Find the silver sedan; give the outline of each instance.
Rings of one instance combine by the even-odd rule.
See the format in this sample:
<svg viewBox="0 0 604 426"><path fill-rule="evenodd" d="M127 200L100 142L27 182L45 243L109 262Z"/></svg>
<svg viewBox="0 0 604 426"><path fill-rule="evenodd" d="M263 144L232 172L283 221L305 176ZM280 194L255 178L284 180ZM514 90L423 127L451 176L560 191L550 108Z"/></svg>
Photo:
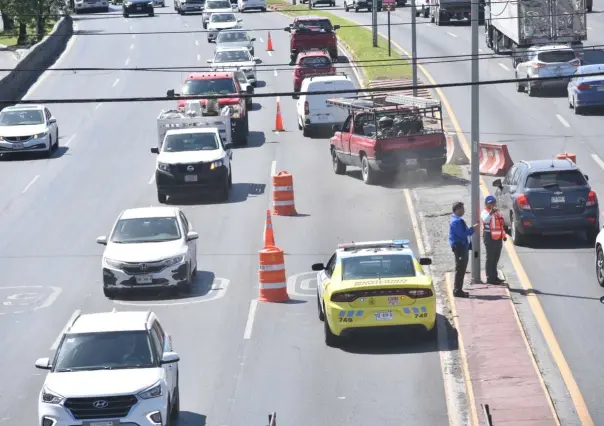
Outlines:
<svg viewBox="0 0 604 426"><path fill-rule="evenodd" d="M248 49L251 55L254 56L254 44L255 38L250 36L246 31L236 30L231 31L221 31L217 36L216 41L216 51L220 50L224 48L240 47L244 47Z"/></svg>

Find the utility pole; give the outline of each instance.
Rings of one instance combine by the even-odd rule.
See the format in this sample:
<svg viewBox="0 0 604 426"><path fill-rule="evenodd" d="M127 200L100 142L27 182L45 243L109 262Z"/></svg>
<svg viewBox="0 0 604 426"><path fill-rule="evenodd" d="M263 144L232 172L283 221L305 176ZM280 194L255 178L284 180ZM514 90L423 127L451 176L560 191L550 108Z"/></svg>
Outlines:
<svg viewBox="0 0 604 426"><path fill-rule="evenodd" d="M411 0L411 25L412 33L411 31L412 54L412 73L413 95L415 97L417 97L418 88L417 63L417 40L416 33L417 29L416 22L416 0Z"/></svg>
<svg viewBox="0 0 604 426"><path fill-rule="evenodd" d="M479 94L480 86L478 85L479 79L478 45L479 41L479 2L474 0L471 4L471 48L472 52L471 73L472 84L471 91L471 196L472 224L477 224L480 220L480 211L481 205L480 200L479 146L480 140L479 115ZM478 230L474 234L472 240L472 283L482 283L480 255L481 250L480 233Z"/></svg>
<svg viewBox="0 0 604 426"><path fill-rule="evenodd" d="M378 4L377 0L372 0L372 27L373 43L373 47L376 48L378 47L378 39L377 18L377 8Z"/></svg>

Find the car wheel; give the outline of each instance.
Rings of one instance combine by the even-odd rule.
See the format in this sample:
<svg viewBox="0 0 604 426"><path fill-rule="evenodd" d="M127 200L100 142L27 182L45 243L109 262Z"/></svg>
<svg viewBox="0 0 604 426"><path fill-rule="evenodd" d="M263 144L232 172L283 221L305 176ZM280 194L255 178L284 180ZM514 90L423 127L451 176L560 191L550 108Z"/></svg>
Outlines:
<svg viewBox="0 0 604 426"><path fill-rule="evenodd" d="M123 13L123 17L128 18L129 16L129 14L127 13Z"/></svg>
<svg viewBox="0 0 604 426"><path fill-rule="evenodd" d="M157 194L158 202L161 204L165 204L167 201L167 195L159 192Z"/></svg>
<svg viewBox="0 0 604 426"><path fill-rule="evenodd" d="M170 417L172 420L176 420L179 418L180 410L179 386L178 382L177 381L176 389L175 387L173 398L173 401L170 412Z"/></svg>
<svg viewBox="0 0 604 426"><path fill-rule="evenodd" d="M583 113L583 107L578 107L576 104L576 102L574 102L574 111L575 115L582 115Z"/></svg>
<svg viewBox="0 0 604 426"><path fill-rule="evenodd" d="M524 244L526 237L517 229L516 222L513 216L512 216L510 221L511 233L512 242L517 246L521 246Z"/></svg>
<svg viewBox="0 0 604 426"><path fill-rule="evenodd" d="M186 281L184 284L180 284L178 288L179 292L186 293L190 293L192 286L192 266L189 262L189 268Z"/></svg>
<svg viewBox="0 0 604 426"><path fill-rule="evenodd" d="M573 102L571 96L569 95L567 99L569 108L572 109L574 108Z"/></svg>
<svg viewBox="0 0 604 426"><path fill-rule="evenodd" d="M524 92L525 88L524 87L521 83L517 81L516 83L516 91L520 93ZM515 79L517 80L518 78L517 72L515 75Z"/></svg>
<svg viewBox="0 0 604 426"><path fill-rule="evenodd" d="M318 317L320 321L324 321L325 320L325 316L323 311L322 308L321 300L318 290L317 293L317 301Z"/></svg>
<svg viewBox="0 0 604 426"><path fill-rule="evenodd" d="M45 158L49 158L52 156L54 149L54 143L51 136L49 136L49 144L48 149L44 152L44 156Z"/></svg>
<svg viewBox="0 0 604 426"><path fill-rule="evenodd" d="M527 82L527 86L526 90L529 97L534 97L537 95L538 91L537 89L533 87L533 85L529 82L528 84Z"/></svg>
<svg viewBox="0 0 604 426"><path fill-rule="evenodd" d="M331 151L332 157L332 163L335 174L342 175L346 173L347 166L339 160L336 153L334 148L333 147Z"/></svg>
<svg viewBox="0 0 604 426"><path fill-rule="evenodd" d="M329 321L326 319L322 322L324 322L324 334L325 344L329 347L338 347L339 339L339 337L332 333L332 332L329 325Z"/></svg>
<svg viewBox="0 0 604 426"><path fill-rule="evenodd" d="M344 4L344 10L345 12L349 12L350 9L347 3L345 1Z"/></svg>
<svg viewBox="0 0 604 426"><path fill-rule="evenodd" d="M586 237L589 243L591 244L595 244L596 242L597 237L599 233L599 225L595 227L586 231Z"/></svg>
<svg viewBox="0 0 604 426"><path fill-rule="evenodd" d="M154 13L149 13L148 17L149 16L150 17L154 17Z"/></svg>
<svg viewBox="0 0 604 426"><path fill-rule="evenodd" d="M362 177L365 184L370 185L374 184L376 181L377 175L376 177L376 172L370 167L368 159L366 155L363 155L361 162L361 165Z"/></svg>
<svg viewBox="0 0 604 426"><path fill-rule="evenodd" d="M230 190L232 187L232 172L229 173L228 184Z"/></svg>
<svg viewBox="0 0 604 426"><path fill-rule="evenodd" d="M116 297L117 293L115 289L110 289L106 287L103 287L103 290L104 296L110 299L114 299Z"/></svg>
<svg viewBox="0 0 604 426"><path fill-rule="evenodd" d="M224 202L228 201L229 197L229 190L230 186L229 183L229 179L228 176L226 180L223 184L220 191L219 198L220 201Z"/></svg>
<svg viewBox="0 0 604 426"><path fill-rule="evenodd" d="M304 137L310 137L312 133L310 129L307 127L303 127L302 132Z"/></svg>
<svg viewBox="0 0 604 426"><path fill-rule="evenodd" d="M600 286L604 287L604 253L603 248L599 246L597 249L596 258L596 275L598 282Z"/></svg>
<svg viewBox="0 0 604 426"><path fill-rule="evenodd" d="M57 150L58 150L59 146L59 130L57 127L57 130L55 134L55 140L54 149Z"/></svg>

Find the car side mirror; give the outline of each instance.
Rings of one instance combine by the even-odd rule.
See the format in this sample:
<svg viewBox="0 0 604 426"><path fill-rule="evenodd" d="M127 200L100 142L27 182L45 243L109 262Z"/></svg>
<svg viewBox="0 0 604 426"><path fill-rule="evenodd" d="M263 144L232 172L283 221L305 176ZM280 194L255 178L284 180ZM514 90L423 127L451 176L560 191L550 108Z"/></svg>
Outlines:
<svg viewBox="0 0 604 426"><path fill-rule="evenodd" d="M238 21L236 22L241 22L244 20L240 18L236 20Z"/></svg>
<svg viewBox="0 0 604 426"><path fill-rule="evenodd" d="M292 33L291 32L291 27L286 27L285 26L284 31Z"/></svg>
<svg viewBox="0 0 604 426"><path fill-rule="evenodd" d="M105 236L99 236L96 240L97 244L103 245L107 245L107 237Z"/></svg>
<svg viewBox="0 0 604 426"><path fill-rule="evenodd" d="M334 24L333 29L336 30L340 29L340 25L335 25Z"/></svg>
<svg viewBox="0 0 604 426"><path fill-rule="evenodd" d="M170 89L166 92L166 96L170 98L174 98L175 96L175 91L174 89Z"/></svg>
<svg viewBox="0 0 604 426"><path fill-rule="evenodd" d="M214 61L211 59L206 60L207 63L211 63Z"/></svg>
<svg viewBox="0 0 604 426"><path fill-rule="evenodd" d="M253 57L253 61L257 63L260 63L261 61L261 59L257 57Z"/></svg>
<svg viewBox="0 0 604 426"><path fill-rule="evenodd" d="M337 132L341 131L341 125L337 125L337 124L332 126L332 129L334 133Z"/></svg>
<svg viewBox="0 0 604 426"><path fill-rule="evenodd" d="M419 261L420 265L424 266L428 266L432 264L432 259L428 258L420 258Z"/></svg>
<svg viewBox="0 0 604 426"><path fill-rule="evenodd" d="M192 232L188 232L186 237L187 241L190 241L195 240L199 238L199 234L196 232L190 231Z"/></svg>
<svg viewBox="0 0 604 426"><path fill-rule="evenodd" d="M47 357L43 358L40 358L35 361L35 367L39 369L42 369L47 370L51 369L50 361L51 360Z"/></svg>
<svg viewBox="0 0 604 426"><path fill-rule="evenodd" d="M229 142L224 144L224 148L225 150L229 150L233 149L233 143Z"/></svg>
<svg viewBox="0 0 604 426"><path fill-rule="evenodd" d="M312 265L312 271L323 271L325 268L325 266L321 263L317 263Z"/></svg>
<svg viewBox="0 0 604 426"><path fill-rule="evenodd" d="M150 152L154 154L159 154L159 148L157 147L152 147L151 149L150 147Z"/></svg>
<svg viewBox="0 0 604 426"><path fill-rule="evenodd" d="M584 175L585 179L588 181L589 180L589 176L588 175Z"/></svg>
<svg viewBox="0 0 604 426"><path fill-rule="evenodd" d="M253 86L249 85L247 86L246 87L246 93L249 94L253 94L254 92L253 93L254 89Z"/></svg>
<svg viewBox="0 0 604 426"><path fill-rule="evenodd" d="M497 179L493 181L492 186L496 188L502 188L502 183L501 179Z"/></svg>
<svg viewBox="0 0 604 426"><path fill-rule="evenodd" d="M164 352L161 359L161 365L169 364L178 362L181 360L180 359L179 355L175 352Z"/></svg>
<svg viewBox="0 0 604 426"><path fill-rule="evenodd" d="M55 124L57 121L55 117L51 117L49 120L50 125L51 124Z"/></svg>
<svg viewBox="0 0 604 426"><path fill-rule="evenodd" d="M252 42L256 41L256 38L251 38L250 41Z"/></svg>
<svg viewBox="0 0 604 426"><path fill-rule="evenodd" d="M294 61L290 61L289 64L289 66L294 66L295 64L295 62Z"/></svg>

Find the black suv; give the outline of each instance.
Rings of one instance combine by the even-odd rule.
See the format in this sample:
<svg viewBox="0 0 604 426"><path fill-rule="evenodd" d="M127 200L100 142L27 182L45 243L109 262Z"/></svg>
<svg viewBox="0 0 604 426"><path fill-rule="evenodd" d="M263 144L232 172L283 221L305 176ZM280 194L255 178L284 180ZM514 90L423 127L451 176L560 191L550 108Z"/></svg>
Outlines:
<svg viewBox="0 0 604 426"><path fill-rule="evenodd" d="M585 232L589 241L594 243L599 231L599 209L597 196L588 183L588 176L583 174L574 162L568 159L521 161L510 169L503 180L497 179L492 183L496 190L495 195L507 226L510 230L511 237L515 245L522 245L528 235L537 235L550 233Z"/></svg>

